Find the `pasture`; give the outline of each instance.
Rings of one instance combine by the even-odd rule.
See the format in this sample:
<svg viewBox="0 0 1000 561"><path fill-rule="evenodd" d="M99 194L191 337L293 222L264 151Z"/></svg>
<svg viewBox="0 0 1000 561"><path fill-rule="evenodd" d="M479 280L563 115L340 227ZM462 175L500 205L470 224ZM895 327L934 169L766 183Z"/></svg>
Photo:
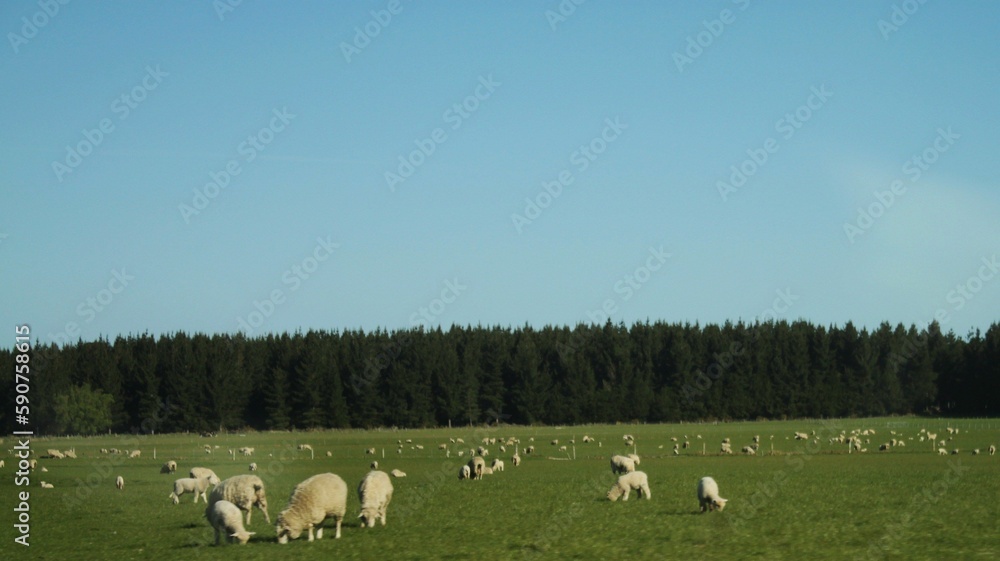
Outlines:
<svg viewBox="0 0 1000 561"><path fill-rule="evenodd" d="M17 533L5 522L3 550L23 559L125 560L130 559L558 559L673 558L721 559L1000 559L1000 455L988 456L989 444L1000 444L999 420L901 418L701 424L475 428L227 434L207 439L194 434L41 439L31 441L39 467L30 477L30 549L11 543ZM273 523L297 483L317 473L332 472L342 476L350 489L342 539L334 541L331 529L313 544L301 538L286 545L276 544L274 529L256 509L248 530L256 533L248 544L213 546L214 534L203 516L205 505L184 494L177 506L168 499L174 481L196 465L212 468L222 479L247 472L250 461L258 463ZM398 467L409 476L397 480L386 527L359 528L357 486L374 458L386 472ZM609 467L610 455L631 452L622 441L625 433L633 435L641 463L638 469L648 474L653 499L610 503L604 495L616 480ZM458 481L457 473L473 449L487 437L520 439L522 466L511 466L512 447L501 453L499 443L489 446L490 456L504 459L507 470L479 481ZM13 438L5 437L0 483L4 519L10 522L18 488L14 484ZM698 514L697 481L706 474L715 478L729 503L723 512ZM848 445L828 442L831 437L856 429L874 429L865 453L848 454ZM960 453L942 457L920 438L922 428L948 440L947 426L960 429L945 446ZM76 449L79 459L43 459L47 448ZM136 459L101 454L101 448L140 449L143 455ZM739 450L760 434L760 455L744 456ZM256 448L253 457L230 456L227 450L247 446ZM177 474L158 473L166 460L178 461ZM906 443L881 453L879 445L893 437ZM728 436L735 454L719 455L719 444ZM692 445L674 455L672 437ZM793 440L796 431L816 434L808 441ZM115 476L124 476L124 491L115 489ZM296 448L310 443L316 456ZM54 484L54 489L41 489L41 479ZM369 446L378 449L375 457L364 453ZM451 457L438 446L447 442ZM534 444L534 455L523 451ZM597 441L585 444L585 434Z"/></svg>

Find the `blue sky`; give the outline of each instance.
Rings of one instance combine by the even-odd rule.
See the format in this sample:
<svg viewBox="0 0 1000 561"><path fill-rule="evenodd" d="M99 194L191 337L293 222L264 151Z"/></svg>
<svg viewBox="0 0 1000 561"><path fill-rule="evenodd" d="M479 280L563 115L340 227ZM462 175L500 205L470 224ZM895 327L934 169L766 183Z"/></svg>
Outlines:
<svg viewBox="0 0 1000 561"><path fill-rule="evenodd" d="M559 325L602 320L718 323L772 317L826 324L925 323L937 316L960 336L996 321L1000 307L1000 196L994 170L1000 139L1000 46L995 37L1000 5L988 2L632 2L561 3L273 2L247 0L227 11L221 2L75 2L54 6L19 0L0 6L0 28L4 32L0 185L0 325L26 324L44 342L148 332L248 332L448 325Z"/></svg>

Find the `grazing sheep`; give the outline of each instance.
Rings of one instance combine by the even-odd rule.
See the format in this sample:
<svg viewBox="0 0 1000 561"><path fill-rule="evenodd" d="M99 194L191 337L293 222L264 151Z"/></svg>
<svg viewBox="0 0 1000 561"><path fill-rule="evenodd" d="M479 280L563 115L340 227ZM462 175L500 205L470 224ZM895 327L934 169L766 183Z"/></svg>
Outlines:
<svg viewBox="0 0 1000 561"><path fill-rule="evenodd" d="M483 468L482 473L483 476L488 475L493 475L494 473L491 467L487 466Z"/></svg>
<svg viewBox="0 0 1000 561"><path fill-rule="evenodd" d="M5 465L5 463L3 459L0 459L0 468L3 468Z"/></svg>
<svg viewBox="0 0 1000 561"><path fill-rule="evenodd" d="M327 457L332 457L332 452L330 451L326 451L325 453Z"/></svg>
<svg viewBox="0 0 1000 561"><path fill-rule="evenodd" d="M720 451L721 454L733 454L730 444L724 442L721 446Z"/></svg>
<svg viewBox="0 0 1000 561"><path fill-rule="evenodd" d="M584 435L582 439L582 442L585 443L589 443L594 441L595 440L591 437L587 435Z"/></svg>
<svg viewBox="0 0 1000 561"><path fill-rule="evenodd" d="M619 455L615 455L610 459L611 469L613 474L623 474L635 471L635 461L628 457Z"/></svg>
<svg viewBox="0 0 1000 561"><path fill-rule="evenodd" d="M325 473L313 476L298 484L294 489L285 508L277 517L276 532L279 544L285 544L290 539L297 539L304 530L308 530L308 541L322 538L323 529L322 524L328 518L334 518L336 525L335 539L341 538L341 524L346 514L347 494L347 486L343 479L336 474ZM314 537L314 527L316 532Z"/></svg>
<svg viewBox="0 0 1000 561"><path fill-rule="evenodd" d="M960 451L956 448L957 449L953 449L951 452L952 455L958 455Z"/></svg>
<svg viewBox="0 0 1000 561"><path fill-rule="evenodd" d="M246 524L250 525L251 515L251 508L255 506L262 511L268 524L270 524L270 519L267 510L266 496L262 480L257 475L237 475L222 481L214 488L208 499L209 504L222 500L226 500L234 504L246 513Z"/></svg>
<svg viewBox="0 0 1000 561"><path fill-rule="evenodd" d="M372 461L370 465L370 469L373 470L377 470L378 468L378 461Z"/></svg>
<svg viewBox="0 0 1000 561"><path fill-rule="evenodd" d="M135 451L131 451L128 455L128 458L132 459L137 458L139 458L141 454L141 450L133 450Z"/></svg>
<svg viewBox="0 0 1000 561"><path fill-rule="evenodd" d="M492 470L495 471L503 472L505 467L503 461L499 459L494 459L491 465Z"/></svg>
<svg viewBox="0 0 1000 561"><path fill-rule="evenodd" d="M120 474L116 479L115 484L117 489L119 490L123 490L124 486L124 480L123 478Z"/></svg>
<svg viewBox="0 0 1000 561"><path fill-rule="evenodd" d="M559 440L557 439L553 439L550 444L554 446L558 446L559 444Z"/></svg>
<svg viewBox="0 0 1000 561"><path fill-rule="evenodd" d="M398 469L394 469L390 472L393 477L399 478L403 478L407 476L406 473Z"/></svg>
<svg viewBox="0 0 1000 561"><path fill-rule="evenodd" d="M42 481L41 480L40 485L42 488L51 489L55 487L50 483L44 482L46 481Z"/></svg>
<svg viewBox="0 0 1000 561"><path fill-rule="evenodd" d="M367 448L365 452L366 455L375 455L376 453L376 449L374 448Z"/></svg>
<svg viewBox="0 0 1000 561"><path fill-rule="evenodd" d="M686 449L688 449L691 445L690 441L685 441L683 444L683 448Z"/></svg>
<svg viewBox="0 0 1000 561"><path fill-rule="evenodd" d="M795 440L808 440L810 436L806 433L799 432L795 432L794 435Z"/></svg>
<svg viewBox="0 0 1000 561"><path fill-rule="evenodd" d="M648 477L643 471L634 471L618 477L618 480L607 493L607 498L613 502L618 500L620 496L623 501L627 501L631 490L638 490L640 498L652 499L648 483Z"/></svg>
<svg viewBox="0 0 1000 561"><path fill-rule="evenodd" d="M459 444L463 444L465 443L463 439L461 438L456 438L455 441L455 443Z"/></svg>
<svg viewBox="0 0 1000 561"><path fill-rule="evenodd" d="M242 545L246 544L253 532L247 532L243 526L241 513L239 508L229 501L221 500L207 507L205 515L215 532L215 545L220 545L222 533L226 535L227 543L233 543L235 538Z"/></svg>
<svg viewBox="0 0 1000 561"><path fill-rule="evenodd" d="M213 470L202 467L193 467L189 473L189 477L194 478L206 478L211 485L219 485L220 480Z"/></svg>
<svg viewBox="0 0 1000 561"><path fill-rule="evenodd" d="M948 455L948 451L944 448L938 448L938 454L941 455Z"/></svg>
<svg viewBox="0 0 1000 561"><path fill-rule="evenodd" d="M459 480L470 479L471 477L471 471L469 465L462 465L459 471Z"/></svg>
<svg viewBox="0 0 1000 561"><path fill-rule="evenodd" d="M313 449L310 444L299 444L297 448L299 449L297 450L308 450L312 451Z"/></svg>
<svg viewBox="0 0 1000 561"><path fill-rule="evenodd" d="M991 456L995 455L996 451L996 446L994 445L990 445L988 449L988 452L990 456ZM2 467L2 464L0 464L0 467Z"/></svg>
<svg viewBox="0 0 1000 561"><path fill-rule="evenodd" d="M888 451L891 446L891 443L884 443L879 446L879 451Z"/></svg>
<svg viewBox="0 0 1000 561"><path fill-rule="evenodd" d="M633 453L629 453L631 454L627 454L627 457L633 460L633 461L636 466L640 465L640 459L638 455Z"/></svg>
<svg viewBox="0 0 1000 561"><path fill-rule="evenodd" d="M177 469L177 465L175 461L172 460L165 462L161 468L160 473L163 474L175 473Z"/></svg>
<svg viewBox="0 0 1000 561"><path fill-rule="evenodd" d="M446 450L448 447L446 443L441 443L443 444L439 444L438 449L441 450Z"/></svg>
<svg viewBox="0 0 1000 561"><path fill-rule="evenodd" d="M535 450L535 448L532 444L532 446L528 446L525 450L526 454L533 454Z"/></svg>
<svg viewBox="0 0 1000 561"><path fill-rule="evenodd" d="M563 452L567 452L568 449L566 445L564 445L559 447L558 451Z"/></svg>
<svg viewBox="0 0 1000 561"><path fill-rule="evenodd" d="M697 489L697 494L700 505L700 512L717 510L722 511L727 503L727 499L719 497L719 490L718 485L712 477L703 477L699 482Z"/></svg>
<svg viewBox="0 0 1000 561"><path fill-rule="evenodd" d="M515 453L511 458L512 466L517 467L521 462L521 457L517 454Z"/></svg>
<svg viewBox="0 0 1000 561"><path fill-rule="evenodd" d="M180 496L186 493L194 493L194 503L198 502L199 496L203 498L206 503L208 503L207 492L210 484L207 478L184 478L178 479L174 482L173 491L169 496L175 505L180 502Z"/></svg>
<svg viewBox="0 0 1000 561"><path fill-rule="evenodd" d="M972 451L972 455L979 455L980 453L980 449L975 449Z"/></svg>
<svg viewBox="0 0 1000 561"><path fill-rule="evenodd" d="M57 459L61 459L65 458L64 454L61 451L53 449L48 449L46 453L48 458Z"/></svg>
<svg viewBox="0 0 1000 561"><path fill-rule="evenodd" d="M253 462L249 464L249 471L253 472L257 471L258 467L256 462Z"/></svg>
<svg viewBox="0 0 1000 561"><path fill-rule="evenodd" d="M393 492L393 487L387 474L380 471L372 471L359 483L358 494L361 505L361 511L359 517L362 521L362 526L374 527L376 520L380 518L382 526L386 526L386 513L387 507L391 500Z"/></svg>
<svg viewBox="0 0 1000 561"><path fill-rule="evenodd" d="M742 453L748 455L755 455L756 451L750 446L744 446L742 449Z"/></svg>
<svg viewBox="0 0 1000 561"><path fill-rule="evenodd" d="M486 466L485 461L482 457L476 456L469 460L467 464L470 469L472 475L472 479L477 480L482 479L483 470Z"/></svg>

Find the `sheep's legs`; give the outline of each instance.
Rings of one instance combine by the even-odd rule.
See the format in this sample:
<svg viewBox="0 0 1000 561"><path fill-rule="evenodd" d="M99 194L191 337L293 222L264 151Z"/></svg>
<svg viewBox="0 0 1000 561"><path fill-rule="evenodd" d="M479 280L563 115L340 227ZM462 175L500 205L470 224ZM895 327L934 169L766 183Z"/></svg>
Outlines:
<svg viewBox="0 0 1000 561"><path fill-rule="evenodd" d="M311 524L308 528L308 541L310 542L314 541L314 532L313 527Z"/></svg>
<svg viewBox="0 0 1000 561"><path fill-rule="evenodd" d="M342 521L339 517L336 521L336 532L335 539L337 539L341 538L341 523Z"/></svg>
<svg viewBox="0 0 1000 561"><path fill-rule="evenodd" d="M316 531L316 538L318 539L322 539L323 531L323 527L321 526L319 526Z"/></svg>

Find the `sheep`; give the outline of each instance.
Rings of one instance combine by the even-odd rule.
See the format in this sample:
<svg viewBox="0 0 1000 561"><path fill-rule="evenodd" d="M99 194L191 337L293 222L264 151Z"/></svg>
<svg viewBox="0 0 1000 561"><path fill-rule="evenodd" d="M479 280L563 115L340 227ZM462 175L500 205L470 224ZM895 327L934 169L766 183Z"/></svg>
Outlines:
<svg viewBox="0 0 1000 561"><path fill-rule="evenodd" d="M390 472L393 477L399 478L403 478L407 476L406 473L398 469L394 469Z"/></svg>
<svg viewBox="0 0 1000 561"><path fill-rule="evenodd" d="M558 439L554 439L551 441L551 445L553 446L557 446L559 445L559 441Z"/></svg>
<svg viewBox="0 0 1000 561"><path fill-rule="evenodd" d="M744 446L742 449L742 453L748 455L755 455L756 451L750 446Z"/></svg>
<svg viewBox="0 0 1000 561"><path fill-rule="evenodd" d="M891 443L884 443L879 446L879 451L888 451L891 446Z"/></svg>
<svg viewBox="0 0 1000 561"><path fill-rule="evenodd" d="M249 464L249 471L253 472L257 471L258 467L257 463L255 462L253 462Z"/></svg>
<svg viewBox="0 0 1000 561"><path fill-rule="evenodd" d="M472 475L472 479L478 480L483 478L482 477L483 470L486 466L485 461L482 457L476 456L469 460L468 464L467 464L470 469Z"/></svg>
<svg viewBox="0 0 1000 561"><path fill-rule="evenodd" d="M40 485L42 488L51 489L55 487L50 483L44 482L46 481L42 481L41 480Z"/></svg>
<svg viewBox="0 0 1000 561"><path fill-rule="evenodd" d="M64 454L61 451L53 449L47 449L47 457L54 459L61 459L65 458Z"/></svg>
<svg viewBox="0 0 1000 561"><path fill-rule="evenodd" d="M177 465L175 461L171 460L163 464L160 471L161 474L166 474L175 473L177 469Z"/></svg>
<svg viewBox="0 0 1000 561"><path fill-rule="evenodd" d="M995 455L996 451L996 446L994 445L990 445L988 449L988 452L990 456L991 456ZM2 467L2 464L0 464L0 467Z"/></svg>
<svg viewBox="0 0 1000 561"><path fill-rule="evenodd" d="M4 468L5 464L4 460L2 459L0 459L0 468Z"/></svg>
<svg viewBox="0 0 1000 561"><path fill-rule="evenodd" d="M528 446L525 450L526 454L533 454L535 450L535 447L533 446Z"/></svg>
<svg viewBox="0 0 1000 561"><path fill-rule="evenodd" d="M243 526L241 513L239 508L229 501L221 500L207 507L205 515L215 532L215 545L220 545L222 533L226 535L227 543L233 543L234 539L244 546L254 532L247 532Z"/></svg>
<svg viewBox="0 0 1000 561"><path fill-rule="evenodd" d="M733 453L731 448L729 444L724 442L721 446L720 450L720 454L731 454Z"/></svg>
<svg viewBox="0 0 1000 561"><path fill-rule="evenodd" d="M250 456L254 454L255 448L251 447L241 447L238 451L244 456Z"/></svg>
<svg viewBox="0 0 1000 561"><path fill-rule="evenodd" d="M198 503L199 495L208 504L207 491L210 484L207 478L181 478L174 481L173 491L169 496L175 505L180 503L180 496L186 493L195 493L194 502Z"/></svg>
<svg viewBox="0 0 1000 561"><path fill-rule="evenodd" d="M619 477L618 480L607 493L607 498L613 502L618 500L620 496L623 502L628 500L631 489L638 490L640 498L652 499L648 483L648 477L643 471L633 471Z"/></svg>
<svg viewBox="0 0 1000 561"><path fill-rule="evenodd" d="M808 440L810 436L806 433L799 432L795 432L794 435L795 440Z"/></svg>
<svg viewBox="0 0 1000 561"><path fill-rule="evenodd" d="M365 452L366 455L375 455L376 453L376 449L374 448L367 448Z"/></svg>
<svg viewBox="0 0 1000 561"><path fill-rule="evenodd" d="M393 492L393 487L387 474L380 471L371 471L360 483L358 489L359 502L361 503L361 511L359 515L363 526L374 527L376 519L380 518L382 527L386 525L386 513L387 507L391 500Z"/></svg>
<svg viewBox="0 0 1000 561"><path fill-rule="evenodd" d="M115 485L118 490L123 490L124 486L124 481L123 477L120 475L116 477Z"/></svg>
<svg viewBox="0 0 1000 561"><path fill-rule="evenodd" d="M700 512L718 510L721 512L725 507L728 500L720 497L718 485L712 477L703 477L699 482L697 489L697 494L700 505Z"/></svg>
<svg viewBox="0 0 1000 561"><path fill-rule="evenodd" d="M567 452L568 449L566 445L562 445L558 450L560 452Z"/></svg>
<svg viewBox="0 0 1000 561"><path fill-rule="evenodd" d="M759 444L760 440L760 435L754 435L752 439L753 442Z"/></svg>
<svg viewBox="0 0 1000 561"><path fill-rule="evenodd" d="M441 450L447 450L448 446L446 443L442 443L438 445L438 449Z"/></svg>
<svg viewBox="0 0 1000 561"><path fill-rule="evenodd" d="M610 459L611 469L613 474L623 474L635 471L635 461L628 457L619 455L615 455Z"/></svg>
<svg viewBox="0 0 1000 561"><path fill-rule="evenodd" d="M511 458L512 465L515 467L519 466L521 462L521 457L517 454L515 453Z"/></svg>
<svg viewBox="0 0 1000 561"><path fill-rule="evenodd" d="M311 477L298 484L294 489L284 510L278 514L275 530L279 544L285 544L291 539L297 539L304 530L308 530L308 541L322 538L323 531L322 524L328 518L334 518L336 525L335 539L340 539L342 522L346 514L347 494L347 485L341 477L332 473L323 473Z"/></svg>
<svg viewBox="0 0 1000 561"><path fill-rule="evenodd" d="M476 450L476 455L480 456L484 456L484 457L489 455L489 453L488 449L484 448L483 446L479 446Z"/></svg>
<svg viewBox="0 0 1000 561"><path fill-rule="evenodd" d="M972 455L979 455L980 453L980 449L975 449L972 451Z"/></svg>
<svg viewBox="0 0 1000 561"><path fill-rule="evenodd" d="M257 475L237 475L222 481L213 489L208 499L209 504L222 500L226 500L234 504L246 513L246 524L250 525L251 515L251 508L255 506L262 511L268 524L271 524L267 508L266 494L262 480Z"/></svg>
<svg viewBox="0 0 1000 561"><path fill-rule="evenodd" d="M633 461L636 466L640 465L640 459L638 455L633 453L629 453L631 454L627 454L627 457L633 460Z"/></svg>
<svg viewBox="0 0 1000 561"><path fill-rule="evenodd" d="M503 461L499 459L494 459L491 465L493 471L503 472L505 467Z"/></svg>
<svg viewBox="0 0 1000 561"><path fill-rule="evenodd" d="M960 451L958 450L960 449L956 448L951 451L952 456L953 455L958 455Z"/></svg>
<svg viewBox="0 0 1000 561"><path fill-rule="evenodd" d="M128 454L128 458L132 459L139 458L141 454L141 450L133 450Z"/></svg>
<svg viewBox="0 0 1000 561"><path fill-rule="evenodd" d="M470 479L471 477L471 471L469 465L462 465L459 471L459 480Z"/></svg>
<svg viewBox="0 0 1000 561"><path fill-rule="evenodd" d="M688 449L691 445L690 441L685 441L683 444L683 448L686 449Z"/></svg>
<svg viewBox="0 0 1000 561"><path fill-rule="evenodd" d="M585 443L589 443L594 441L595 440L591 437L587 435L584 435L582 439L582 442Z"/></svg>
<svg viewBox="0 0 1000 561"><path fill-rule="evenodd" d="M455 443L459 444L463 444L465 443L463 439L461 438L456 438L455 441Z"/></svg>
<svg viewBox="0 0 1000 561"><path fill-rule="evenodd" d="M332 455L333 455L331 451L326 451L325 453L327 457L332 457Z"/></svg>
<svg viewBox="0 0 1000 561"><path fill-rule="evenodd" d="M483 469L482 474L483 476L488 475L493 475L494 473L493 469L491 467L485 466Z"/></svg>
<svg viewBox="0 0 1000 561"><path fill-rule="evenodd" d="M373 470L377 470L378 468L378 461L372 461L370 465L370 469Z"/></svg>
<svg viewBox="0 0 1000 561"><path fill-rule="evenodd" d="M220 480L213 470L202 467L193 467L189 473L189 477L194 478L206 478L211 485L219 485Z"/></svg>
<svg viewBox="0 0 1000 561"><path fill-rule="evenodd" d="M948 451L945 448L941 447L943 448L938 448L938 454L941 455L948 455Z"/></svg>
<svg viewBox="0 0 1000 561"><path fill-rule="evenodd" d="M299 444L297 448L299 449L297 450L308 450L312 451L313 449L310 444Z"/></svg>

